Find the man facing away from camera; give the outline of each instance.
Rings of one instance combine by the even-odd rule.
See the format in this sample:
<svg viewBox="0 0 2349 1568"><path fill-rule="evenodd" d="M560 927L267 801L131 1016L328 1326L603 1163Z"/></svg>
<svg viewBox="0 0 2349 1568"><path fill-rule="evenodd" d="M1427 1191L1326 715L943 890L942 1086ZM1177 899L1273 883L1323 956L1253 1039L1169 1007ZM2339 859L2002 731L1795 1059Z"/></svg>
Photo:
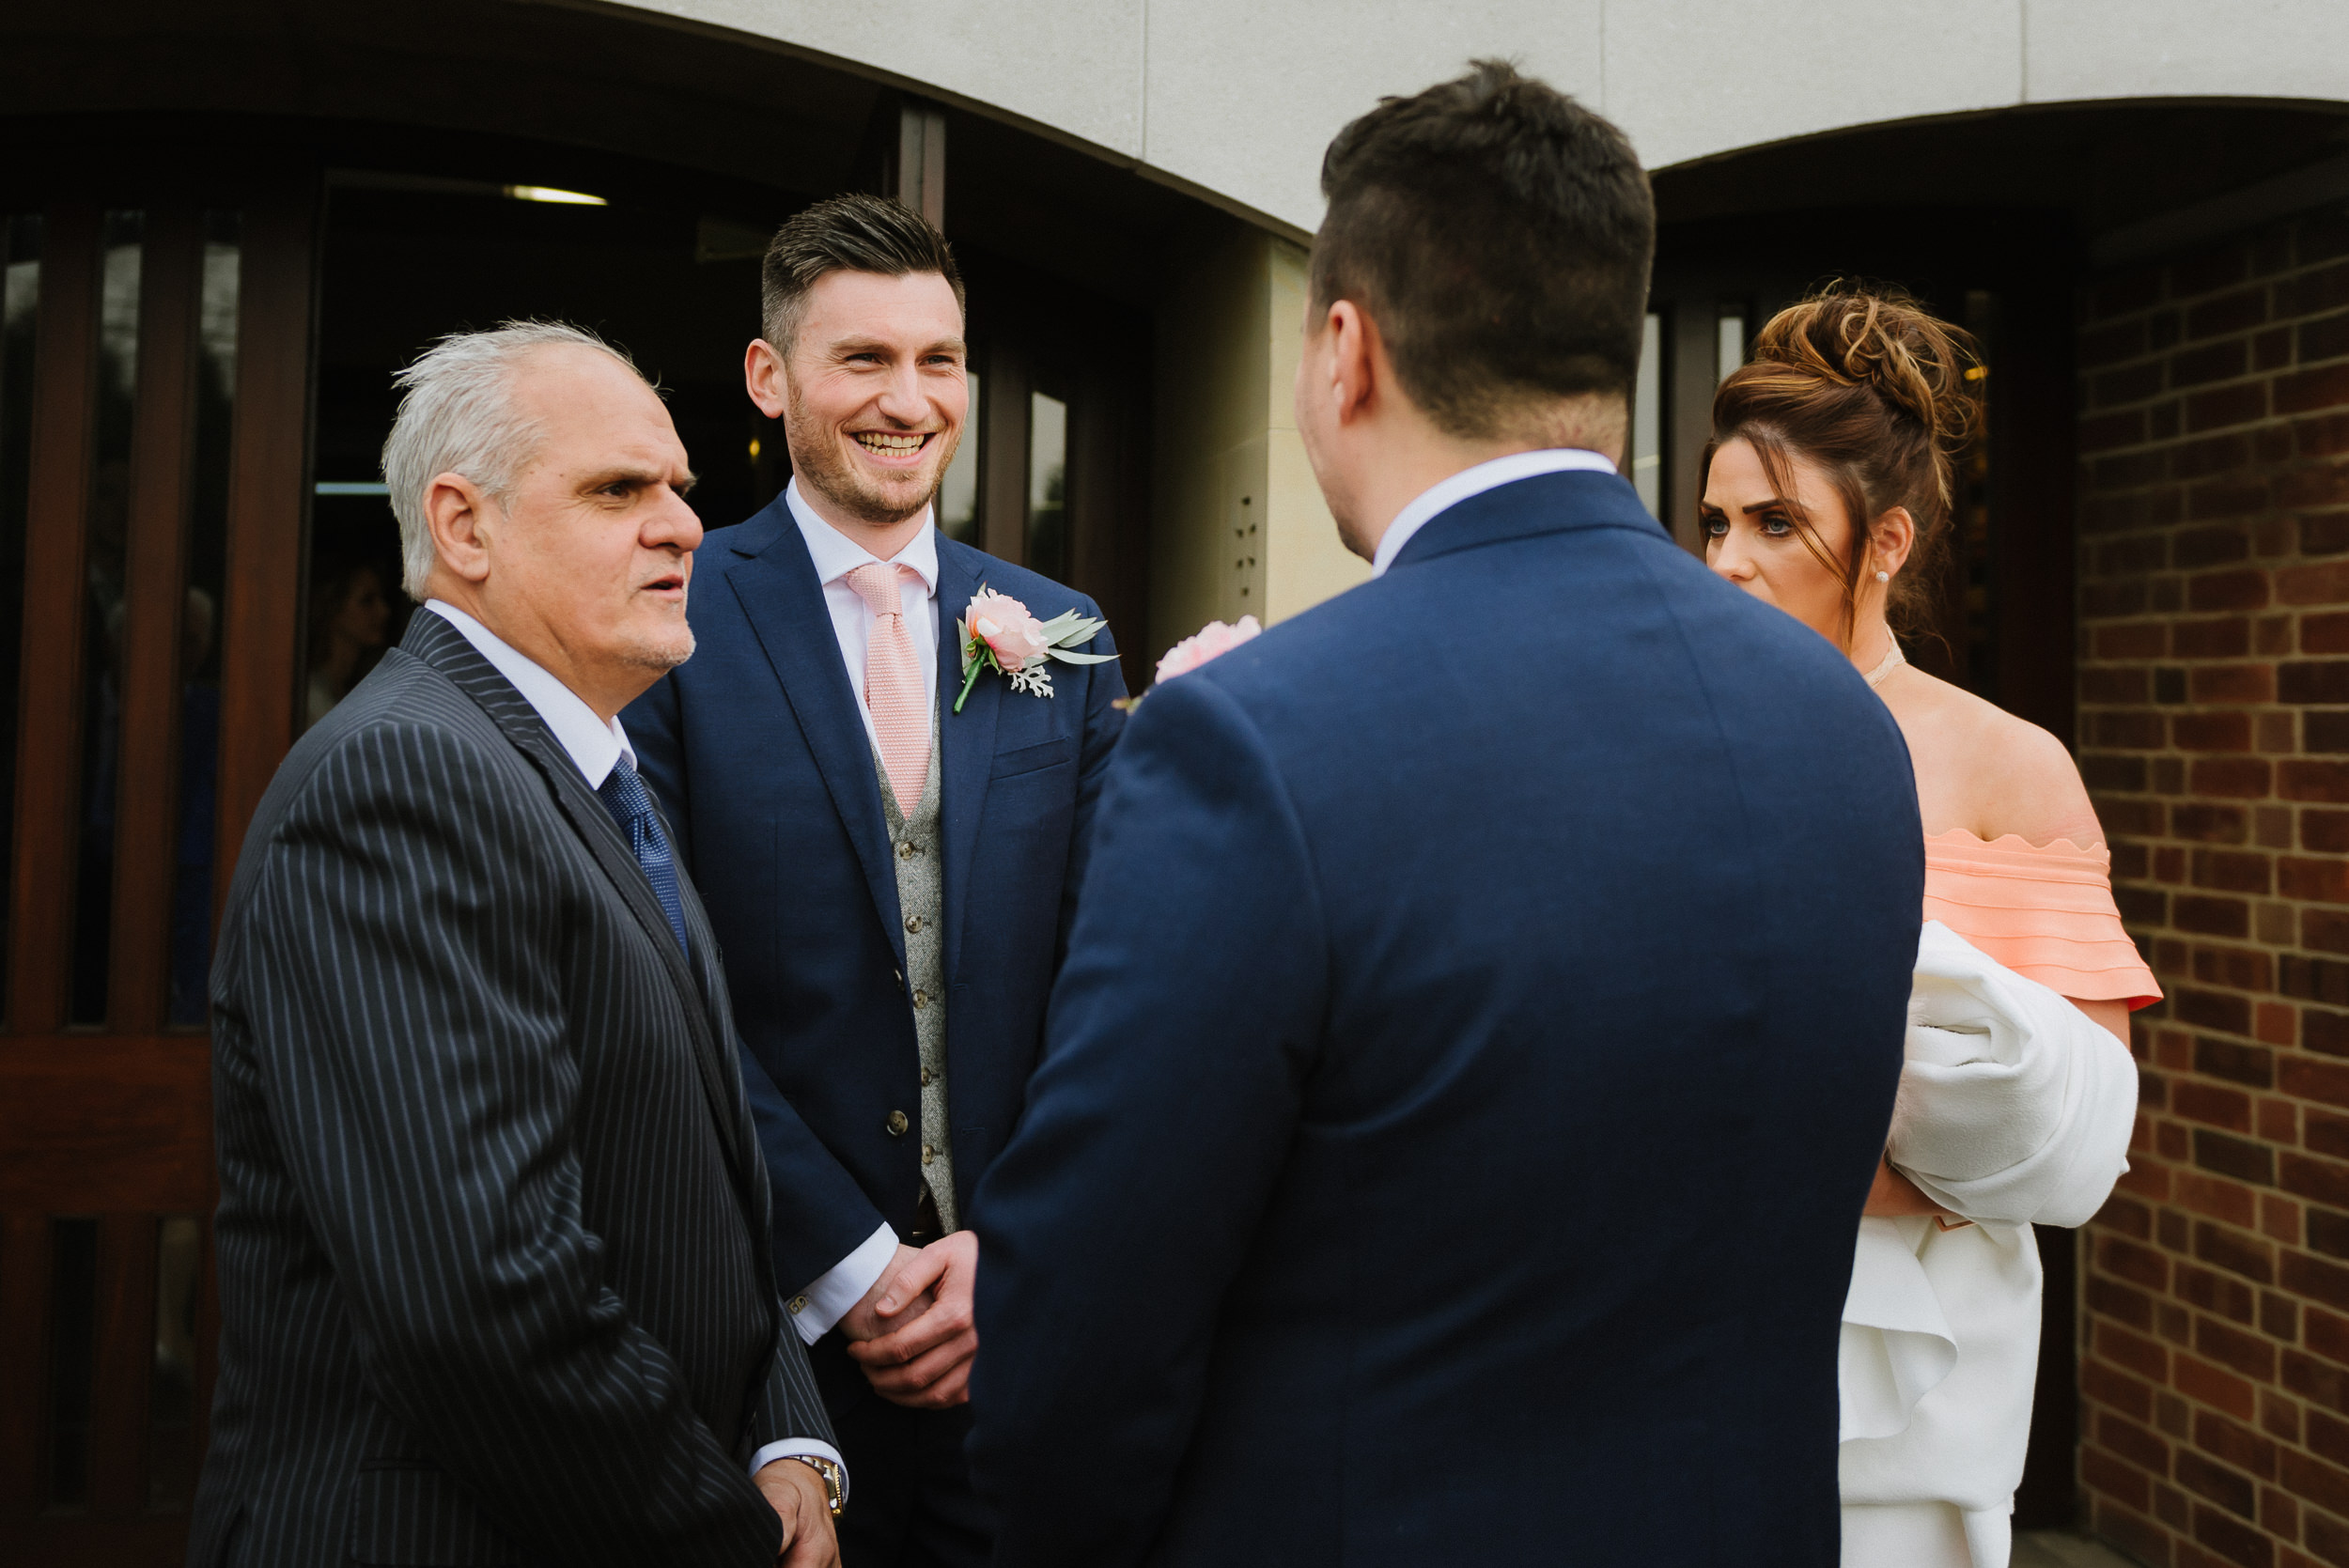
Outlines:
<svg viewBox="0 0 2349 1568"><path fill-rule="evenodd" d="M692 477L661 400L622 356L579 329L529 322L445 339L413 364L383 458L411 594L424 602L397 648L289 753L255 815L226 908L212 983L222 1346L210 1445L192 1526L194 1568L312 1568L330 1563L501 1563L825 1568L838 1562L832 1523L846 1480L801 1343L781 1312L770 1253L770 1188L742 1090L718 943L635 770L618 710L693 649L683 605L702 529L682 497Z"/></svg>
<svg viewBox="0 0 2349 1568"><path fill-rule="evenodd" d="M969 412L962 282L947 242L917 213L896 202L854 194L819 203L782 225L764 261L764 334L745 353L751 400L784 425L794 476L783 496L749 520L708 536L690 612L699 651L628 711L648 780L667 805L730 961L753 1107L773 1184L778 1271L857 1483L857 1506L843 1518L843 1551L855 1568L984 1567L992 1522L966 1478L967 1383L977 1348L970 1299L979 1254L967 1225L971 1194L1019 1116L1106 758L1123 721L1115 648L1086 597L941 535L931 506ZM965 671L958 621L1023 626L1003 598L1046 623L1074 612L1081 644L1018 685L990 666ZM998 619L968 613L984 588Z"/></svg>
<svg viewBox="0 0 2349 1568"><path fill-rule="evenodd" d="M973 1479L999 1504L1002 1565L1787 1565L1837 1561L1838 1316L1898 1077L1923 872L1914 790L1899 731L1844 657L1799 623L1731 589L1673 544L1618 474L1654 242L1648 181L1615 128L1547 86L1491 63L1350 124L1329 148L1295 407L1300 434L1342 534L1375 579L1150 691L1113 756L1047 1048L1019 1131L982 1186Z"/></svg>

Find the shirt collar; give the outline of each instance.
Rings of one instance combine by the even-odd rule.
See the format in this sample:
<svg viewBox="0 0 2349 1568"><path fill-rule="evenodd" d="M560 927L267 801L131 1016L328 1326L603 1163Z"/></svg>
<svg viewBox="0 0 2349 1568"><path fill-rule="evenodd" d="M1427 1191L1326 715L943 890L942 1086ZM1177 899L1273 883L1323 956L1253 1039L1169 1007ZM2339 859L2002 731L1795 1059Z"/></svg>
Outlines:
<svg viewBox="0 0 2349 1568"><path fill-rule="evenodd" d="M424 608L445 618L528 702L579 769L591 789L599 789L618 761L624 758L632 770L637 759L617 717L607 722L550 672L505 642L470 613L438 598L428 600Z"/></svg>
<svg viewBox="0 0 2349 1568"><path fill-rule="evenodd" d="M1586 449L1542 449L1510 454L1473 466L1443 479L1416 497L1395 516L1376 549L1371 576L1383 576L1410 538L1439 514L1480 493L1518 480L1547 474L1576 471L1620 473L1614 461Z"/></svg>
<svg viewBox="0 0 2349 1568"><path fill-rule="evenodd" d="M854 568L879 559L825 521L805 501L794 477L786 488L785 500L807 545L820 583L831 584ZM925 524L912 540L893 558L893 563L911 567L923 580L927 596L935 598L939 574L936 531L926 516Z"/></svg>

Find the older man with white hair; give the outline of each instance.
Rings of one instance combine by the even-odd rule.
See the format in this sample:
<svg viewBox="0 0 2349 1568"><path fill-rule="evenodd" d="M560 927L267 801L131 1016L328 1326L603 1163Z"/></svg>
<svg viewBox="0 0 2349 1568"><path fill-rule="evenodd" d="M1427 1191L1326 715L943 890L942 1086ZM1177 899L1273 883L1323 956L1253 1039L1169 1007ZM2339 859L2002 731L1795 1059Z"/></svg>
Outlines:
<svg viewBox="0 0 2349 1568"><path fill-rule="evenodd" d="M530 322L443 339L399 378L406 393L383 458L412 595L425 602L398 649L293 749L258 808L229 894L213 976L222 1358L210 1452L194 1523L191 1563L293 1568L321 1563L828 1566L847 1480L798 1335L785 1327L770 1260L769 1185L743 1095L724 981L700 903L640 782L618 710L693 649L684 607L700 525L682 499L692 475L664 407L624 356L576 328Z"/></svg>

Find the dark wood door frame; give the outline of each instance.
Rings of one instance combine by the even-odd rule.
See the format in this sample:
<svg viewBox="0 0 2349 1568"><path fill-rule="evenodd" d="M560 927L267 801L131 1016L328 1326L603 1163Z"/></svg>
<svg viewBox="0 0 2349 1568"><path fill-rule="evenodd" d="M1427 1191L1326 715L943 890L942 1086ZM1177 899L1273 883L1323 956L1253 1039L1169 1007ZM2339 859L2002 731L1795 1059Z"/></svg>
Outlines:
<svg viewBox="0 0 2349 1568"><path fill-rule="evenodd" d="M121 739L108 1018L103 1027L68 1030L77 844L83 823L87 549L95 448L103 216L98 203L53 202L44 212L30 484L7 1024L0 1035L0 1560L15 1565L177 1563L184 1550L185 1501L157 1500L150 1402L156 1361L159 1246L164 1216L209 1217L214 1202L208 1036L164 1029L164 981L178 819L183 639L204 207L241 210L238 353L231 446L221 676L223 691L214 865L224 890L247 819L292 737L303 527L318 181L299 176L240 193L157 194L145 209L123 624ZM66 1226L91 1235L85 1485L70 1507L51 1501L53 1421L60 1406L53 1354L61 1335L54 1263ZM216 1320L207 1234L199 1263L192 1442L200 1457Z"/></svg>

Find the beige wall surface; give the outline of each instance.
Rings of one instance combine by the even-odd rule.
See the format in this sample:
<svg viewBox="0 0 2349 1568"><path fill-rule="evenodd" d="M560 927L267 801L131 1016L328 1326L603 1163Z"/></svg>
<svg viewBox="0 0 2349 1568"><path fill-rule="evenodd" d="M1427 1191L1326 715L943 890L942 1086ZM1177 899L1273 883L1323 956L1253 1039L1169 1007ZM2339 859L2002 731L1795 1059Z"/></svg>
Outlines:
<svg viewBox="0 0 2349 1568"><path fill-rule="evenodd" d="M1733 0L635 0L635 8L777 40L1030 121L1163 174L1299 232L1318 225L1317 161L1334 131L1385 94L1412 92L1488 54L1510 56L1618 119L1652 168L1782 138L1885 120L2036 102L2140 96L2238 96L2349 101L2349 4L2326 0L1804 0L1765 7Z"/></svg>
<svg viewBox="0 0 2349 1568"><path fill-rule="evenodd" d="M1306 254L1300 246L1257 231L1241 231L1178 268L1182 282L1160 311L1156 356L1153 509L1148 642L1151 658L1211 620L1233 622L1249 613L1270 625L1367 579L1368 567L1342 546L1295 428L1292 396L1306 289Z"/></svg>

